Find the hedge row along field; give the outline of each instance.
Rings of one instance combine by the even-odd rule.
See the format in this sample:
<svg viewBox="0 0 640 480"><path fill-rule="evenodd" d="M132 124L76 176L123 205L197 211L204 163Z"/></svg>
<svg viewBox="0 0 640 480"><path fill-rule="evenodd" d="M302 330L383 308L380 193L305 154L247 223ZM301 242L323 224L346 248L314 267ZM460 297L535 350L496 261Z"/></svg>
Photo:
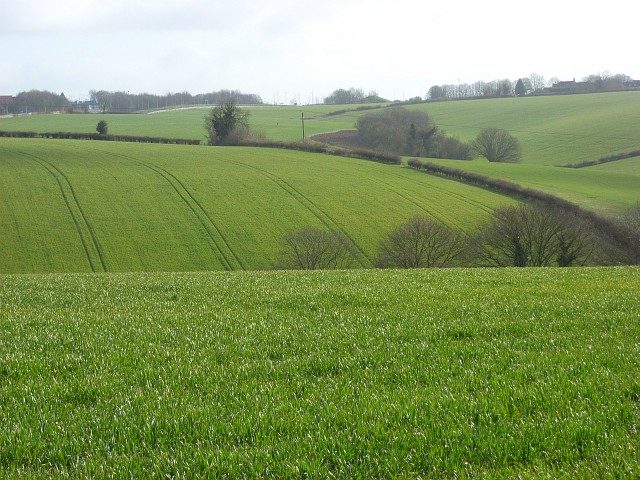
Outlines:
<svg viewBox="0 0 640 480"><path fill-rule="evenodd" d="M97 140L100 141L117 141L122 142L145 143L173 144L186 145L199 145L201 140L174 138L156 137L121 135L112 135L96 133L49 132L38 133L36 132L12 131L6 132L0 130L0 137L19 138L36 138L59 139Z"/></svg>
<svg viewBox="0 0 640 480"><path fill-rule="evenodd" d="M518 138L523 148L524 164L559 165L598 160L599 158L640 149L640 139L637 134L640 123L640 91L597 94L436 102L405 106L407 108L424 110L449 134L466 141L473 139L481 129L488 127L505 128ZM111 134L200 139L205 143L204 118L207 108L196 108L188 110L177 110L148 115L39 115L0 119L0 130L43 131L95 132L96 124L101 118L107 120ZM314 105L310 106L264 106L248 107L251 113L250 121L252 128L264 132L268 139L280 141L302 141L301 112L305 113L305 132L308 137L320 133L353 129L359 116L366 114L368 110L359 110L357 105L339 115L327 115L345 106Z"/></svg>
<svg viewBox="0 0 640 480"><path fill-rule="evenodd" d="M533 189L523 187L515 183L478 174L429 162L424 162L418 159L414 158L408 161L408 165L418 170L454 179L454 180L485 187L493 190L539 202L549 208L558 208L566 212L570 212L580 218L587 221L595 229L608 236L608 241L630 251L634 249L634 232L625 225L613 219L598 215L591 211L582 208L561 198Z"/></svg>
<svg viewBox="0 0 640 480"><path fill-rule="evenodd" d="M243 270L268 269L277 261L285 233L310 226L332 230L347 236L361 268L371 266L381 238L410 217L420 213L466 232L490 216L495 208L516 203L511 198L474 187L420 174L407 168L319 154L278 149L161 145L61 140L1 138L0 149L0 273L36 273L61 272Z"/></svg>
<svg viewBox="0 0 640 480"><path fill-rule="evenodd" d="M500 180L513 182L523 187L541 191L558 197L604 216L615 218L640 200L640 156L585 168L572 169L541 165L525 164L500 164L483 161L446 161L434 159L426 160L441 166L454 168Z"/></svg>
<svg viewBox="0 0 640 480"><path fill-rule="evenodd" d="M348 478L638 478L640 474L640 268L625 267L586 269L495 269L396 271L269 272L0 276L0 474L3 478L100 477L285 478L309 476Z"/></svg>

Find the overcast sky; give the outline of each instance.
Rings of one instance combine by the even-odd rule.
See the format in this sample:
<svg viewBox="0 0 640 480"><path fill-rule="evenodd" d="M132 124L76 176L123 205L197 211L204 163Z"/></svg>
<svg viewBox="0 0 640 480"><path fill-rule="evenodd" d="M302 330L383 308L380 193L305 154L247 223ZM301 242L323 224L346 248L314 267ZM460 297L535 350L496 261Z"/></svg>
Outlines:
<svg viewBox="0 0 640 480"><path fill-rule="evenodd" d="M366 93L373 89L388 100L424 96L430 86L523 77L535 72L547 78L578 79L597 72L623 73L640 80L637 30L638 0L609 0L603 3L572 0L439 0L268 0L0 0L0 95L14 95L23 90L38 89L65 93L70 100L86 98L90 89L160 94L185 91L195 94L227 89L259 94L265 102L289 103L293 99L306 104L313 97L321 99L337 88L362 88Z"/></svg>

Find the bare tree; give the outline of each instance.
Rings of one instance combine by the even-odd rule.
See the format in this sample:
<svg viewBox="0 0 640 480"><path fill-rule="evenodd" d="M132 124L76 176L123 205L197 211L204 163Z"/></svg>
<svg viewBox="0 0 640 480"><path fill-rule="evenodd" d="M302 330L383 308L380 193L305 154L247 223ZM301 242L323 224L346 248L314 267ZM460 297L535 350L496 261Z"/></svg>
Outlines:
<svg viewBox="0 0 640 480"><path fill-rule="evenodd" d="M496 128L484 128L478 135L471 145L472 150L477 154L486 158L491 162L498 162L517 163L521 161L521 149L518 139L514 137L505 130Z"/></svg>
<svg viewBox="0 0 640 480"><path fill-rule="evenodd" d="M544 77L542 75L535 73L530 73L529 78L529 79L531 83L531 87L534 92L537 91L544 89L546 85Z"/></svg>
<svg viewBox="0 0 640 480"><path fill-rule="evenodd" d="M298 231L289 232L284 239L284 246L278 268L308 270L349 268L353 263L353 258L349 249L347 240L339 233L309 227Z"/></svg>
<svg viewBox="0 0 640 480"><path fill-rule="evenodd" d="M423 268L449 266L461 253L464 248L464 241L461 236L442 223L429 220L423 216L417 215L395 229L385 238L380 243L377 265L383 268L393 267L408 268Z"/></svg>
<svg viewBox="0 0 640 480"><path fill-rule="evenodd" d="M431 118L424 111L412 110L401 107L393 107L377 112L372 112L359 117L356 125L360 142L375 150L403 155L436 157L441 158L470 159L471 157L469 146L456 138L448 136L437 128Z"/></svg>
<svg viewBox="0 0 640 480"><path fill-rule="evenodd" d="M476 239L476 255L482 264L493 266L533 266L538 267L556 265L564 267L586 262L593 250L593 242L588 225L571 214L554 208L520 204L522 205L497 209L489 222L482 227Z"/></svg>

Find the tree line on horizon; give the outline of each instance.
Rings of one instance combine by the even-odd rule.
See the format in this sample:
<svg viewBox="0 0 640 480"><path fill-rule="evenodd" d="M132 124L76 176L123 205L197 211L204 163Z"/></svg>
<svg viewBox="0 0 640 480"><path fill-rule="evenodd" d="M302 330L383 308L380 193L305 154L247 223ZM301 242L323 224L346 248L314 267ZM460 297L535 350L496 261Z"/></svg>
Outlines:
<svg viewBox="0 0 640 480"><path fill-rule="evenodd" d="M251 105L264 104L259 95L224 89L213 92L193 95L188 92L170 93L159 95L143 93L137 94L121 91L89 90L89 100L81 101L72 101L67 98L64 93L58 94L50 91L34 90L20 92L9 101L4 101L0 109L0 114L19 114L61 112L66 113L83 113L92 112L115 113L131 113L143 110L178 107L182 105L206 104L215 105L233 101L238 104Z"/></svg>
<svg viewBox="0 0 640 480"><path fill-rule="evenodd" d="M479 81L472 83L466 83L434 85L429 88L426 96L426 100L444 100L468 98L489 98L509 96L544 95L579 93L592 93L636 89L640 88L640 81L636 80L625 74L617 74L613 75L607 72L603 72L589 75L578 82L574 79L567 81L560 81L557 77L553 77L546 81L542 75L533 72L527 77L520 78L515 81L508 79L500 79L487 82Z"/></svg>

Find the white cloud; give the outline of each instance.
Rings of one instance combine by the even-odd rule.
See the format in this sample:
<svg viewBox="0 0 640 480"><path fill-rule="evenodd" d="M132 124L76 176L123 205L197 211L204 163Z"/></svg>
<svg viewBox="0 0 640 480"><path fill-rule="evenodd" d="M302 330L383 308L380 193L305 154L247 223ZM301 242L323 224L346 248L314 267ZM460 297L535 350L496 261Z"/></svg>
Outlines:
<svg viewBox="0 0 640 480"><path fill-rule="evenodd" d="M633 4L631 0L611 0L596 10L582 2L542 0L529 4L503 0L443 2L436 3L413 0L330 0L322 2L287 0L266 3L256 0L237 0L230 2L195 0L58 0L10 0L3 2L3 20L0 24L0 95L33 88L48 89L82 97L91 89L142 91L157 93L188 90L195 93L231 87L262 95L265 100L299 98L328 95L333 89L353 87L378 90L384 97L399 98L425 94L430 85L517 77L537 72L549 77L574 78L604 70L640 78L635 55Z"/></svg>

